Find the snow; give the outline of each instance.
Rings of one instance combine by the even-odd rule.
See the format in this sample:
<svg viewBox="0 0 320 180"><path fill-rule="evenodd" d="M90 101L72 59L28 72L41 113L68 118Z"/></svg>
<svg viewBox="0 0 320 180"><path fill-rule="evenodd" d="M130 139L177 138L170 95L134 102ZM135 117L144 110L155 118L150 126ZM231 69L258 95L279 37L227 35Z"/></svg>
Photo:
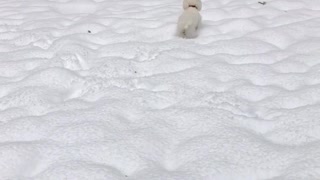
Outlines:
<svg viewBox="0 0 320 180"><path fill-rule="evenodd" d="M182 11L182 0L39 0L19 1L1 0L0 6L0 180L125 180L196 180L200 179L229 180L320 180L320 10L320 0L268 0L263 3L256 0L203 0L203 9L201 13L203 20L199 35L196 39L183 39L175 36L176 21Z"/></svg>

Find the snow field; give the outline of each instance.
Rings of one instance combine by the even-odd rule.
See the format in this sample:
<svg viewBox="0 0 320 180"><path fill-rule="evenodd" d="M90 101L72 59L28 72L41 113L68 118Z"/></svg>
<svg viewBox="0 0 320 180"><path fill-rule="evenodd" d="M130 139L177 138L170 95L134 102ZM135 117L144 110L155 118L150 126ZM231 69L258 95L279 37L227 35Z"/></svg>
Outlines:
<svg viewBox="0 0 320 180"><path fill-rule="evenodd" d="M176 21L182 10L181 0L141 0L137 1L127 0L118 1L112 0L47 0L15 1L3 0L0 5L0 179L9 180L102 180L109 179L184 180L207 179L230 180L299 180L303 179L316 180L320 178L320 103L320 64L320 22L319 18L320 2L313 0L269 0L264 5L255 0L203 0L203 22L198 38L186 40L174 36Z"/></svg>

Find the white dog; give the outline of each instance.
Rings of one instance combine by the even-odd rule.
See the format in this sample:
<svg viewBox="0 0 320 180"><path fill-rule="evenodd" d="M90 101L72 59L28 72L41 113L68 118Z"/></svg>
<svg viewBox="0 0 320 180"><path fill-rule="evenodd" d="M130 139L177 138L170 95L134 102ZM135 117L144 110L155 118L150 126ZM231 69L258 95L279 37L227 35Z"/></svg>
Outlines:
<svg viewBox="0 0 320 180"><path fill-rule="evenodd" d="M180 17L179 18L177 28L177 35L182 37L185 38L193 38L197 36L197 31L200 25L201 21L201 16L199 12L201 10L202 6L201 0L184 0L183 3L183 7L184 11Z"/></svg>

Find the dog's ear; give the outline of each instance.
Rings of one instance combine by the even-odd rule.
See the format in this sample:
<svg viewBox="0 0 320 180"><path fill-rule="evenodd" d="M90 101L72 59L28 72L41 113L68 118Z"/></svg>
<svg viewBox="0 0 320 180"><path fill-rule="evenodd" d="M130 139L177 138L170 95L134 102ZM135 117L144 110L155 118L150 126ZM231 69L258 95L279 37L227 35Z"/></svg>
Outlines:
<svg viewBox="0 0 320 180"><path fill-rule="evenodd" d="M199 12L202 8L202 2L200 0L196 0L196 6Z"/></svg>
<svg viewBox="0 0 320 180"><path fill-rule="evenodd" d="M188 0L183 0L183 9L185 10L189 7L189 3Z"/></svg>

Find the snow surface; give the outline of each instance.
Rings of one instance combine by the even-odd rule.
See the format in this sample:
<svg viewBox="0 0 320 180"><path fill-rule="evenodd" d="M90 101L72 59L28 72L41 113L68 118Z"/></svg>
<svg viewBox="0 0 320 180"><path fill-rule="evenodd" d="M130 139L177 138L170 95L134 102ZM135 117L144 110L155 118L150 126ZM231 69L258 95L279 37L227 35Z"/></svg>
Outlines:
<svg viewBox="0 0 320 180"><path fill-rule="evenodd" d="M266 0L265 4L256 0L203 0L203 24L197 39L184 39L174 36L177 19L182 11L182 0L1 0L0 5L0 180L202 180L320 180L320 0Z"/></svg>

